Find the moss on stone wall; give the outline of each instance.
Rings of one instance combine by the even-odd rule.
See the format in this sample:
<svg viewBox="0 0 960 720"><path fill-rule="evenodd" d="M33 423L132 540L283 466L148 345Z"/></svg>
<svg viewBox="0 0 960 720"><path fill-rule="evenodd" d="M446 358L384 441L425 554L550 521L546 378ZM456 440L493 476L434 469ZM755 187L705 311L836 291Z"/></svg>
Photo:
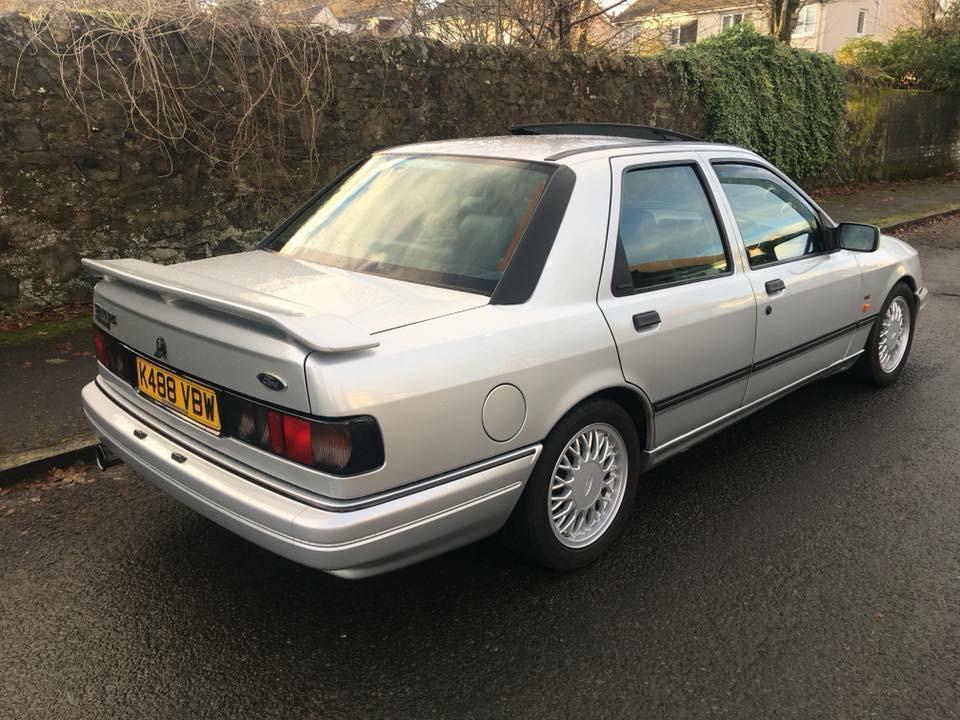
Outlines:
<svg viewBox="0 0 960 720"><path fill-rule="evenodd" d="M960 167L960 96L925 91L897 90L867 82L849 85L846 106L845 133L836 157L814 180L820 185L927 177L953 171Z"/></svg>

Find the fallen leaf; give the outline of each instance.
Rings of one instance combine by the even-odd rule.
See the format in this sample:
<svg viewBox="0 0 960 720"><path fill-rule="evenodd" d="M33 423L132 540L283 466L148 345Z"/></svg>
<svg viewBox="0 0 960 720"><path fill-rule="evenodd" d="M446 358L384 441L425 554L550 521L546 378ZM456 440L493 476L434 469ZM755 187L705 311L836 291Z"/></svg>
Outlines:
<svg viewBox="0 0 960 720"><path fill-rule="evenodd" d="M79 466L71 466L64 468L55 468L49 471L48 476L51 480L59 482L64 485L85 484L92 482L92 478L88 478L85 467Z"/></svg>
<svg viewBox="0 0 960 720"><path fill-rule="evenodd" d="M89 315L90 311L89 303L84 302L53 308L47 308L39 310L25 311L19 312L16 318L0 312L0 332L16 329L24 329L40 323L62 320L68 320Z"/></svg>

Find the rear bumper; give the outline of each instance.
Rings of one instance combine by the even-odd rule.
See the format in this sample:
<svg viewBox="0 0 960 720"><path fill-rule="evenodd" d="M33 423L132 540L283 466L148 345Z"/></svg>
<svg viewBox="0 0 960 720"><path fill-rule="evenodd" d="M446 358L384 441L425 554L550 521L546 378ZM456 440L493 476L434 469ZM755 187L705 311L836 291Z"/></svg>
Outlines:
<svg viewBox="0 0 960 720"><path fill-rule="evenodd" d="M180 444L172 434L158 432L116 403L93 381L81 391L86 417L105 444L144 478L203 515L252 542L296 562L345 577L358 578L392 570L492 534L502 527L517 501L542 447L538 445L505 456L499 464L486 463L476 471L457 475L457 479L355 510L340 512L317 508L255 483Z"/></svg>

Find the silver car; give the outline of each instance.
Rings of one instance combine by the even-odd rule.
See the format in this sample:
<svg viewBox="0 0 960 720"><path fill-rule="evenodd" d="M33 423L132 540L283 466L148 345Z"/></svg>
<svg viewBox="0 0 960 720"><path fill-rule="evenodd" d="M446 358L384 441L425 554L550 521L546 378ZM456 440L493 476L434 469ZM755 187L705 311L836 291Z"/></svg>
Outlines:
<svg viewBox="0 0 960 720"><path fill-rule="evenodd" d="M542 565L567 571L595 560L625 527L641 473L805 383L849 368L879 387L895 382L903 371L926 294L916 251L872 226L835 223L797 186L762 158L741 148L696 141L668 131L635 127L537 126L510 136L423 143L381 151L343 173L267 237L257 250L163 267L134 259L83 261L98 278L93 301L99 374L83 391L84 411L109 452L185 504L251 541L300 563L353 579L388 571L500 531L513 546Z"/></svg>

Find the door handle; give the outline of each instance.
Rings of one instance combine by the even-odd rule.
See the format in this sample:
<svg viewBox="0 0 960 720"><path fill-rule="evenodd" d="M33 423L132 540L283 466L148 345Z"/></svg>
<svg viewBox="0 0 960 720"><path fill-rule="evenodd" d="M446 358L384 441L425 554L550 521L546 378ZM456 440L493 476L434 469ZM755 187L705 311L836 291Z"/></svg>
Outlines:
<svg viewBox="0 0 960 720"><path fill-rule="evenodd" d="M661 319L657 311L648 311L641 313L635 314L632 319L635 330L639 331L651 327L661 324Z"/></svg>
<svg viewBox="0 0 960 720"><path fill-rule="evenodd" d="M776 293L781 292L785 289L785 282L781 279L778 278L770 280L765 283L765 288L768 295L772 295Z"/></svg>

